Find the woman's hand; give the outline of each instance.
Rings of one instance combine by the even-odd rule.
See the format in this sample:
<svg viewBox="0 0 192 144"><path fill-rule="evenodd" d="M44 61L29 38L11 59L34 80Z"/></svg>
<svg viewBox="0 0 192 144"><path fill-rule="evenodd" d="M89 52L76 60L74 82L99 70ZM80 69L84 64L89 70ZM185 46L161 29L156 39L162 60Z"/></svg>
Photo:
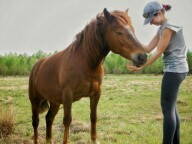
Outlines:
<svg viewBox="0 0 192 144"><path fill-rule="evenodd" d="M137 67L132 65L127 65L127 69L133 72L136 72L141 70L145 67L143 66Z"/></svg>

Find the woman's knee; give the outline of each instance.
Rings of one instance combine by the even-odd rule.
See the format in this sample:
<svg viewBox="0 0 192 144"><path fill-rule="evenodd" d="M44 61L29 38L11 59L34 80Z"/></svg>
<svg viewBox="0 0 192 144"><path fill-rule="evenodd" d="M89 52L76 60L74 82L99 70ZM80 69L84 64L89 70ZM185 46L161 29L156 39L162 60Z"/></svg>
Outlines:
<svg viewBox="0 0 192 144"><path fill-rule="evenodd" d="M166 116L173 116L171 115L175 114L175 105L173 104L168 103L164 102L161 102L161 106L163 115Z"/></svg>

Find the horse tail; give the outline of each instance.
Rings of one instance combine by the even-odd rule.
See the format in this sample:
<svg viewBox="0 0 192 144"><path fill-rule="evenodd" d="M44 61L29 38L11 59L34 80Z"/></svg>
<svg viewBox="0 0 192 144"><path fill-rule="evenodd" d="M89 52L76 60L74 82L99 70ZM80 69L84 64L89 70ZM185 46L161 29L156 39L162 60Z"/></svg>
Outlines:
<svg viewBox="0 0 192 144"><path fill-rule="evenodd" d="M40 59L33 67L30 74L29 79L29 86L28 90L29 98L31 102L31 104L36 106L37 108L38 106L39 112L40 113L42 113L48 110L49 108L49 106L48 101L39 94L35 86L34 80L35 82L35 77L37 74L40 66L44 59Z"/></svg>

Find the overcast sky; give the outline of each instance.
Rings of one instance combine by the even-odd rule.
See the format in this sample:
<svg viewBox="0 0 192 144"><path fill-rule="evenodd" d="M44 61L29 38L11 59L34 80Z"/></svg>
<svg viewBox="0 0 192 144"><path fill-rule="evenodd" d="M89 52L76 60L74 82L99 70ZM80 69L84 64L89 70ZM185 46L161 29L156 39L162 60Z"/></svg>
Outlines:
<svg viewBox="0 0 192 144"><path fill-rule="evenodd" d="M147 44L156 32L156 27L149 25L144 27L143 22L142 13L145 3L150 0L0 0L0 55L9 52L26 53L30 54L39 50L42 50L46 52L52 52L56 50L60 50L64 49L71 43L75 36L87 23L106 7L109 10L116 10L114 9L123 10L129 7L129 14L132 18L133 25L135 28L138 39L143 43ZM161 0L161 2L167 3L172 5L172 10L167 13L168 18L172 21L177 25L182 25L184 28L184 34L186 41L187 47L192 48L192 26L191 13L192 0Z"/></svg>

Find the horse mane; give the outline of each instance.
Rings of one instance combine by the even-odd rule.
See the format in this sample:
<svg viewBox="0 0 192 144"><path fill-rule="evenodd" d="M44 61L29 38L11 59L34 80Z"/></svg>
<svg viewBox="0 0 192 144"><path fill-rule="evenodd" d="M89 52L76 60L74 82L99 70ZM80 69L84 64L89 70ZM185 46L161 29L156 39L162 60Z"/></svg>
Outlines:
<svg viewBox="0 0 192 144"><path fill-rule="evenodd" d="M105 32L106 22L104 19L104 17L101 13L97 15L96 18L95 18L90 21L91 22L87 24L83 30L76 35L76 39L75 41L77 45L81 44L79 45L84 44L83 46L86 46L92 49L93 49L98 46L103 47L103 36Z"/></svg>
<svg viewBox="0 0 192 144"><path fill-rule="evenodd" d="M104 16L100 13L95 17L97 18L92 19L84 28L84 29L77 34L76 33L75 39L72 44L73 51L76 52L82 51L83 50L85 54L86 52L87 58L88 56L91 58L90 63L92 66L93 67L99 64L100 61L103 61L106 56L109 52L109 50L107 44L104 39L104 35L106 26L106 21L104 20Z"/></svg>

